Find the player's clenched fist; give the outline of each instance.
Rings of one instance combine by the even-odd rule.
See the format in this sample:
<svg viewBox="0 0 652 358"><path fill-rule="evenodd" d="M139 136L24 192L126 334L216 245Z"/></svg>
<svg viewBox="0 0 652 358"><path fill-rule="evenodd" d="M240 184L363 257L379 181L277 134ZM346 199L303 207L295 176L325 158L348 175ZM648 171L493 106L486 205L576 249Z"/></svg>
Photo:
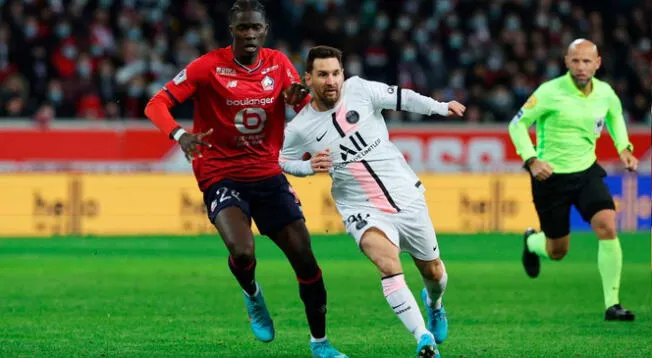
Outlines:
<svg viewBox="0 0 652 358"><path fill-rule="evenodd" d="M624 149L620 154L620 158L621 160L624 164L626 169L630 171L636 171L637 169L638 164L638 160L629 149Z"/></svg>
<svg viewBox="0 0 652 358"><path fill-rule="evenodd" d="M332 165L332 159L330 156L330 150L325 150L317 153L311 157L311 164L312 170L316 173L321 173L328 172Z"/></svg>
<svg viewBox="0 0 652 358"><path fill-rule="evenodd" d="M179 144L185 155L187 160L192 161L196 157L202 158L202 155L199 149L200 145L210 148L213 146L209 143L203 141L203 138L213 133L213 129L212 128L207 131L203 133L186 133L182 134L178 141Z"/></svg>
<svg viewBox="0 0 652 358"><path fill-rule="evenodd" d="M532 175L534 177L538 180L546 180L552 175L553 171L552 167L546 162L536 159L529 163L529 168Z"/></svg>
<svg viewBox="0 0 652 358"><path fill-rule="evenodd" d="M310 91L308 87L303 84L299 83L293 83L290 87L285 90L284 95L285 100L288 105L296 105L302 102L307 95L308 95Z"/></svg>
<svg viewBox="0 0 652 358"><path fill-rule="evenodd" d="M460 103L456 101L450 101L452 102L448 102L448 114L449 116L454 115L462 117L466 109L466 107Z"/></svg>

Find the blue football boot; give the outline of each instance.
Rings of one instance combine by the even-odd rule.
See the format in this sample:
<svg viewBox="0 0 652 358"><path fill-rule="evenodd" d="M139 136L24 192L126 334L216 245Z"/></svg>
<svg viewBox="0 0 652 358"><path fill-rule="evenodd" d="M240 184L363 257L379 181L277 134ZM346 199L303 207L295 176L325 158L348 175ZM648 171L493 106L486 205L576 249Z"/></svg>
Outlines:
<svg viewBox="0 0 652 358"><path fill-rule="evenodd" d="M429 333L424 333L421 337L417 345L417 352L416 350L417 357L440 358L439 352L433 336Z"/></svg>
<svg viewBox="0 0 652 358"><path fill-rule="evenodd" d="M255 337L261 341L265 342L269 342L274 339L275 333L272 320L264 300L260 286L258 286L258 292L255 296L250 296L244 293L245 301L252 330Z"/></svg>
<svg viewBox="0 0 652 358"><path fill-rule="evenodd" d="M448 324L445 310L443 306L437 310L433 309L427 304L428 296L426 289L424 288L421 292L421 297L424 304L426 308L428 317L427 322L427 328L434 336L436 343L439 344L445 341L447 337L448 333Z"/></svg>
<svg viewBox="0 0 652 358"><path fill-rule="evenodd" d="M338 351L332 346L328 340L320 342L311 342L310 346L312 353L312 357L317 358L348 358L348 356Z"/></svg>

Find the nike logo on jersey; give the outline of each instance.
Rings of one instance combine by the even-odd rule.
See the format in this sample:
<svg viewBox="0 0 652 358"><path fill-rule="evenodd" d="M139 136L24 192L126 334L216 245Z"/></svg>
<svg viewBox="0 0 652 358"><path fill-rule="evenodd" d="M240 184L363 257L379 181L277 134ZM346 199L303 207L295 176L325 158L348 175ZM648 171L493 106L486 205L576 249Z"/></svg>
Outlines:
<svg viewBox="0 0 652 358"><path fill-rule="evenodd" d="M320 136L316 137L316 139L318 142L322 140L327 133L327 131L325 132Z"/></svg>
<svg viewBox="0 0 652 358"><path fill-rule="evenodd" d="M437 252L435 251L437 251L437 246L434 246L433 251Z"/></svg>

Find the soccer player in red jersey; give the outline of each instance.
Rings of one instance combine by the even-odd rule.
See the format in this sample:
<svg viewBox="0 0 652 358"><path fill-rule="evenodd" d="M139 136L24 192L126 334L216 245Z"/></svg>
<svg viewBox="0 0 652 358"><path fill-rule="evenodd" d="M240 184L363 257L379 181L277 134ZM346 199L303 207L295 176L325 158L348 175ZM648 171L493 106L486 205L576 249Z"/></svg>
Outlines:
<svg viewBox="0 0 652 358"><path fill-rule="evenodd" d="M203 194L209 218L216 227L230 253L228 265L243 290L253 333L260 341L269 342L274 338L274 328L259 285L255 280L254 239L251 228L252 218L261 232L271 238L284 252L295 272L311 333L311 349L314 357L347 357L335 349L326 338L326 293L321 271L312 252L309 236L299 204L278 163L279 154L283 141L285 122L285 104L294 105L298 110L309 101L307 88L301 84L296 70L286 56L278 51L262 47L269 28L264 7L256 0L237 0L229 10L229 26L233 39L231 46L214 50L194 60L149 101L144 113L167 135L177 141L188 158L192 161L193 171ZM191 97L195 100L193 133L186 132L173 118L169 109Z"/></svg>

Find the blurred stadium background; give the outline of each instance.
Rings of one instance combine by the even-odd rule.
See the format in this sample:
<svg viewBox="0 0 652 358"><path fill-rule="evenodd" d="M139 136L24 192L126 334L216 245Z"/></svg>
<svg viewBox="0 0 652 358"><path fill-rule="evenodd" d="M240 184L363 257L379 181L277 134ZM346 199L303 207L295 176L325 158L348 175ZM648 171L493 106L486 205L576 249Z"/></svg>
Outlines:
<svg viewBox="0 0 652 358"><path fill-rule="evenodd" d="M424 182L431 213L445 253L450 252L451 288L447 297L462 323L441 351L459 356L603 356L650 357L652 287L650 283L652 44L652 1L452 0L266 0L271 27L267 45L287 53L301 73L306 50L319 43L343 48L345 73L408 87L441 100L458 100L469 107L463 119L418 116L390 111L386 113L391 136ZM286 336L278 348L255 348L249 352L237 337L249 334L235 283L224 264L225 251L205 217L203 202L182 153L142 115L146 101L191 60L212 49L230 44L226 13L233 1L111 0L0 0L0 238L0 294L0 352L0 356L150 356L155 355L302 356L306 343ZM618 204L618 229L624 233L625 270L623 294L642 322L603 331L600 325L601 302L592 235L584 233L574 248L580 252L549 272L576 273L535 286L519 270L520 231L538 223L529 192L529 180L510 142L505 126L540 82L564 73L563 55L568 44L579 36L597 42L604 63L596 76L611 83L622 100L630 136L641 163L639 173L624 173L606 131L598 143L599 160L608 170L607 182ZM329 180L324 177L291 180L300 197L326 275L334 322L352 315L367 315L390 326L396 324L382 301L372 301L367 308L338 312L338 302L380 297L374 272L348 239L341 236L343 228L329 195ZM278 250L263 242L261 255L271 263L258 277L272 289L295 295L291 274ZM389 342L390 348L352 348L359 343L338 331L344 327L335 323L330 332L357 356L407 356L412 343ZM526 286L530 290L493 303L488 313L485 302L468 298L487 295L480 272L503 272L492 285L516 292ZM306 337L299 302L282 303L282 314L294 314L290 332ZM559 306L568 321L544 310L522 298ZM106 304L124 312L120 325L106 319ZM177 119L192 118L191 101L172 110ZM571 224L575 233L591 230L574 211ZM360 322L347 324L347 332L359 329L386 335L383 329L371 330ZM347 277L355 270L370 281L352 286ZM553 348L546 343L565 328L570 333ZM533 342L532 347L517 344L504 334L515 334ZM157 298L188 294L187 301L161 303ZM210 311L225 298L238 304ZM493 313L515 315L514 321L496 319ZM413 270L408 268L413 289L420 287ZM196 332L198 324L221 328ZM77 333L85 343L68 338ZM488 293L494 297L505 294L500 290ZM203 334L202 342L187 337ZM143 323L135 333L129 325ZM63 240L22 240L37 237ZM99 331L87 334L96 323ZM185 338L174 336L181 328Z"/></svg>

